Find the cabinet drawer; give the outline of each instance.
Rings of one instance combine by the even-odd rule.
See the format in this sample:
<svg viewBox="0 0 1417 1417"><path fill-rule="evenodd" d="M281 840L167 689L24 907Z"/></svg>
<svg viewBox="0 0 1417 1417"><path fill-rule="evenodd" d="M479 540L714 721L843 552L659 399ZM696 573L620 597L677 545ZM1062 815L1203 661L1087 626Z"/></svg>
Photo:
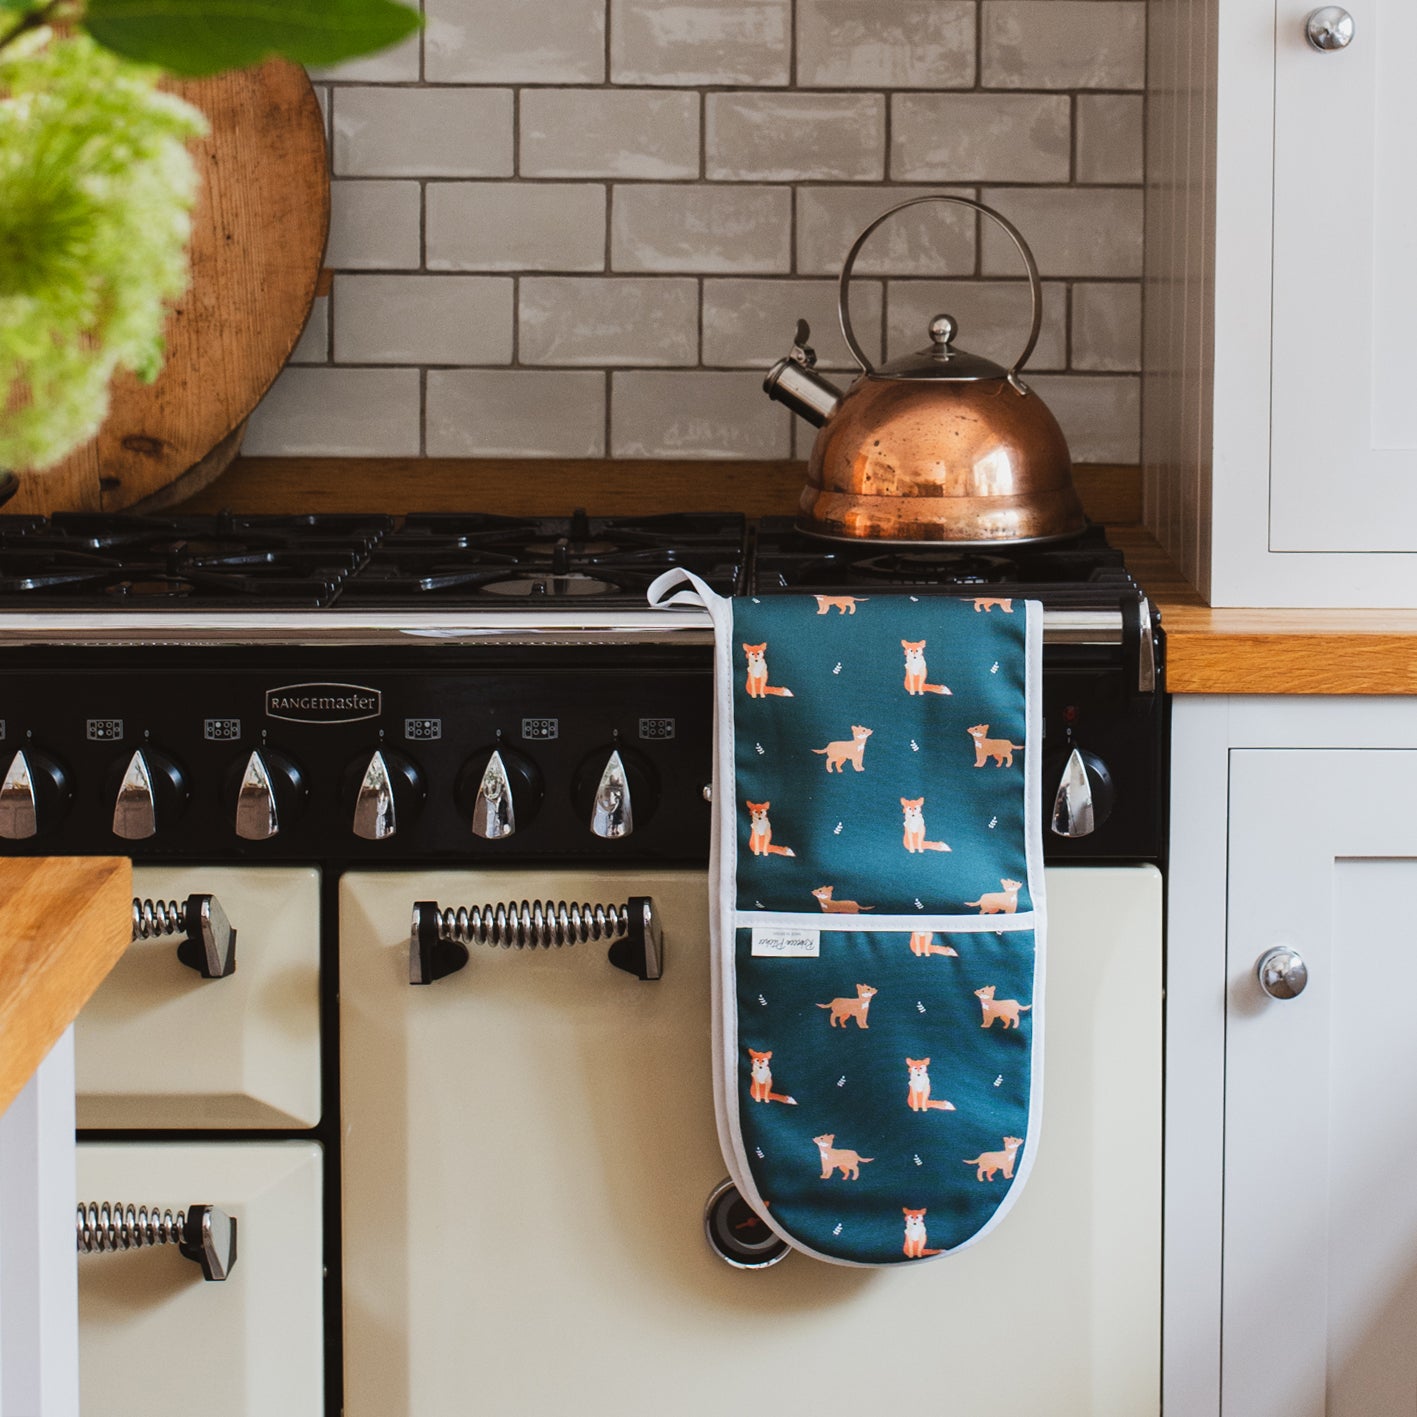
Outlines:
<svg viewBox="0 0 1417 1417"><path fill-rule="evenodd" d="M140 897L183 902L190 893L214 894L237 933L236 968L227 978L207 979L177 960L175 936L135 940L76 1021L77 1123L82 1128L305 1128L318 1124L321 1108L319 1043L319 871L300 867L144 867L134 871L134 892Z"/></svg>

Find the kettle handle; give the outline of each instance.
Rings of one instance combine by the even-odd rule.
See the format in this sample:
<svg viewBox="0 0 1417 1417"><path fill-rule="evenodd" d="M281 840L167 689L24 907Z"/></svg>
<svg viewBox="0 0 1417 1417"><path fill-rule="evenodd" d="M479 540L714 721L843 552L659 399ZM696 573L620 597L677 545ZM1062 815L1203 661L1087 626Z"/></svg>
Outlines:
<svg viewBox="0 0 1417 1417"><path fill-rule="evenodd" d="M1017 384L1016 377L1034 350L1041 329L1042 307L1042 288L1036 261L1028 245L1016 227L996 210L974 199L948 194L928 194L905 201L887 210L870 223L858 236L848 252L839 278L838 293L839 318L845 341L863 373L870 376L874 368L855 336L849 313L849 285L855 262L866 241L888 218L905 209L924 203L947 203L967 207L992 219L1012 240L1024 262L1030 282L1031 306L1031 325L1026 345L1007 373L1010 383Z"/></svg>

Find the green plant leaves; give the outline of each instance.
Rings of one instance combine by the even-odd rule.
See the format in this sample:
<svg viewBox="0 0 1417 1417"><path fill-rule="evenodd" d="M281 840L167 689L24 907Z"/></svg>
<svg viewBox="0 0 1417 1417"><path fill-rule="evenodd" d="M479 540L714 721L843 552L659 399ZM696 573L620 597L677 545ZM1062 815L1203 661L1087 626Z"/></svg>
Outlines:
<svg viewBox="0 0 1417 1417"><path fill-rule="evenodd" d="M84 26L97 42L130 59L155 64L182 75L197 76L248 66L274 54L310 65L326 65L393 45L415 31L423 22L419 12L393 0L88 0Z"/></svg>

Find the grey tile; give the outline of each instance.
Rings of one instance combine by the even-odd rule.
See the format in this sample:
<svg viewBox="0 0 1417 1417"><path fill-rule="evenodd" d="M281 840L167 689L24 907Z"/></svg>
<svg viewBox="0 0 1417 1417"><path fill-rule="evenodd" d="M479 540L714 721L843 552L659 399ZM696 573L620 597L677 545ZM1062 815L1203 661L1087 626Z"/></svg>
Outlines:
<svg viewBox="0 0 1417 1417"><path fill-rule="evenodd" d="M702 273L787 272L790 260L791 193L784 187L646 185L614 187L612 198L612 264L615 270Z"/></svg>
<svg viewBox="0 0 1417 1417"><path fill-rule="evenodd" d="M1134 464L1140 461L1140 376L1045 374L1026 378L1028 383L1046 402L1063 429L1074 463L1105 463Z"/></svg>
<svg viewBox="0 0 1417 1417"><path fill-rule="evenodd" d="M982 200L1012 220L1032 249L1042 274L1052 276L1091 277L1140 277L1142 269L1142 234L1143 192L1138 188L1040 188L986 189ZM1003 231L986 221L983 240L983 273L1014 275L1022 263Z"/></svg>
<svg viewBox="0 0 1417 1417"><path fill-rule="evenodd" d="M619 177L661 179L699 176L699 95L649 90L571 90L533 89L522 93L520 121L520 174L526 177Z"/></svg>
<svg viewBox="0 0 1417 1417"><path fill-rule="evenodd" d="M1142 182L1144 175L1144 98L1140 95L1106 94L1078 94L1075 98L1076 160L1076 180L1081 183L1119 183Z"/></svg>
<svg viewBox="0 0 1417 1417"><path fill-rule="evenodd" d="M1070 100L1066 95L973 93L969 94L904 94L892 96L891 178L900 181L954 181L1065 182L1069 179L1071 155Z"/></svg>
<svg viewBox="0 0 1417 1417"><path fill-rule="evenodd" d="M941 203L925 203L893 216L870 237L856 262L856 273L937 276L972 274L975 263L975 214L964 207ZM804 187L797 190L797 271L808 275L837 274L857 234L895 205L941 189L891 187Z"/></svg>
<svg viewBox="0 0 1417 1417"><path fill-rule="evenodd" d="M293 364L323 364L329 361L329 344L328 297L320 296L314 299L306 326L288 361Z"/></svg>
<svg viewBox="0 0 1417 1417"><path fill-rule="evenodd" d="M885 98L879 95L756 92L712 94L706 98L705 120L707 176L712 179L786 181L805 179L842 180L878 180L885 175Z"/></svg>
<svg viewBox="0 0 1417 1417"><path fill-rule="evenodd" d="M1116 371L1135 371L1141 369L1141 288L1137 283L1074 284L1072 295L1072 367L1081 370Z"/></svg>
<svg viewBox="0 0 1417 1417"><path fill-rule="evenodd" d="M693 365L698 357L698 281L685 278L583 277L527 277L520 282L519 357L526 364L607 366Z"/></svg>
<svg viewBox="0 0 1417 1417"><path fill-rule="evenodd" d="M536 271L596 271L604 269L606 246L606 192L602 185L559 183L450 182L428 184L425 194L427 265L430 270Z"/></svg>
<svg viewBox="0 0 1417 1417"><path fill-rule="evenodd" d="M959 348L991 359L1005 368L1011 368L1023 350L1029 330L1031 305L1027 281L890 281L888 285L888 345L893 355L930 347L929 324L934 315L947 312L958 321L956 343ZM1064 370L1067 366L1067 286L1046 281L1043 286L1043 320L1039 339L1026 368L1032 370Z"/></svg>
<svg viewBox="0 0 1417 1417"><path fill-rule="evenodd" d="M973 84L975 71L975 4L970 0L797 0L797 83L804 87L909 88L968 88Z"/></svg>
<svg viewBox="0 0 1417 1417"><path fill-rule="evenodd" d="M430 370L427 376L427 452L429 457L542 457L592 458L605 456L606 375L599 372L536 370L457 370Z"/></svg>
<svg viewBox="0 0 1417 1417"><path fill-rule="evenodd" d="M612 83L782 85L789 81L791 0L666 0L611 0L611 79Z"/></svg>
<svg viewBox="0 0 1417 1417"><path fill-rule="evenodd" d="M823 369L856 370L856 365L840 331L835 280L709 279L703 284L703 362L707 365L767 369L791 350L797 320L805 317L811 328L811 344ZM852 282L852 321L857 338L871 361L880 362L882 290L878 281Z"/></svg>
<svg viewBox="0 0 1417 1417"><path fill-rule="evenodd" d="M420 372L415 369L361 369L291 366L284 370L250 418L242 450L247 456L417 456L420 448Z"/></svg>
<svg viewBox="0 0 1417 1417"><path fill-rule="evenodd" d="M510 277L446 275L340 275L335 279L333 349L335 361L341 364L474 364L509 363L513 353L513 283Z"/></svg>
<svg viewBox="0 0 1417 1417"><path fill-rule="evenodd" d="M763 395L760 374L753 372L674 371L631 371L612 374L611 456L631 458L718 458L773 459L789 457L791 444L787 410Z"/></svg>
<svg viewBox="0 0 1417 1417"><path fill-rule="evenodd" d="M335 91L333 110L333 167L335 174L354 176L506 176L513 172L513 97L511 89L457 89L348 86Z"/></svg>
<svg viewBox="0 0 1417 1417"><path fill-rule="evenodd" d="M312 80L366 83L394 83L415 82L420 79L420 65L422 34L417 32L397 45L373 54L349 60L337 65L311 68L309 73Z"/></svg>
<svg viewBox="0 0 1417 1417"><path fill-rule="evenodd" d="M421 256L421 194L418 182L394 180L333 180L331 184L331 224L325 262L330 269L417 269Z"/></svg>
<svg viewBox="0 0 1417 1417"><path fill-rule="evenodd" d="M605 79L605 0L439 0L426 0L425 77L429 82L504 83L599 83Z"/></svg>
<svg viewBox="0 0 1417 1417"><path fill-rule="evenodd" d="M1145 80L1145 0L985 0L982 7L981 80L984 87L1141 89Z"/></svg>

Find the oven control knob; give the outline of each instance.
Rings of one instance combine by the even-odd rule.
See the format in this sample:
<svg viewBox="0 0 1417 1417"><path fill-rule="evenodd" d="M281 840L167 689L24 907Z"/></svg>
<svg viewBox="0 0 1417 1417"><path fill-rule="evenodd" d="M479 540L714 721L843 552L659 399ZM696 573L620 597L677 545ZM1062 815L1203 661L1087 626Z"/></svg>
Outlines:
<svg viewBox="0 0 1417 1417"><path fill-rule="evenodd" d="M364 840L379 841L390 839L411 823L425 797L423 776L418 766L402 754L387 748L379 748L368 757L358 759L345 770L344 783L346 806L352 810L352 831Z"/></svg>
<svg viewBox="0 0 1417 1417"><path fill-rule="evenodd" d="M1050 828L1055 835L1074 839L1090 835L1109 818L1114 804L1114 790L1109 770L1102 759L1089 751L1074 747L1063 762L1051 811Z"/></svg>
<svg viewBox="0 0 1417 1417"><path fill-rule="evenodd" d="M574 793L577 806L593 835L612 840L628 837L649 818L656 803L653 771L642 758L631 750L616 745L593 754L583 762L576 775Z"/></svg>
<svg viewBox="0 0 1417 1417"><path fill-rule="evenodd" d="M530 758L499 744L477 752L463 764L454 787L459 810L471 818L471 829L474 835L487 840L507 839L531 822L540 805L543 794L541 774Z"/></svg>
<svg viewBox="0 0 1417 1417"><path fill-rule="evenodd" d="M114 835L126 840L143 840L170 826L182 814L188 799L188 790L184 772L170 757L156 749L145 746L134 751L129 758L115 763L109 774L109 786L114 802L112 829Z"/></svg>
<svg viewBox="0 0 1417 1417"><path fill-rule="evenodd" d="M226 784L228 801L233 811L236 836L246 840L259 841L274 838L297 817L307 795L306 779L298 765L278 751L263 746L233 763L228 771Z"/></svg>
<svg viewBox="0 0 1417 1417"><path fill-rule="evenodd" d="M0 782L0 839L21 840L31 838L51 829L63 816L72 795L67 775L52 757L34 747L25 747L14 753Z"/></svg>

